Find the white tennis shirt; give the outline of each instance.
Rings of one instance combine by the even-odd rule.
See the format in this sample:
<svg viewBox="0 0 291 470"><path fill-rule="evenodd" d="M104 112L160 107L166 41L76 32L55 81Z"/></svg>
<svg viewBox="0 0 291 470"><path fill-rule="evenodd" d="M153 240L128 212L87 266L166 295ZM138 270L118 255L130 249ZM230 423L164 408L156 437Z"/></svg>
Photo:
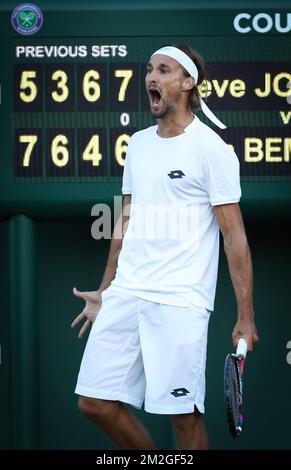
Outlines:
<svg viewBox="0 0 291 470"><path fill-rule="evenodd" d="M194 305L213 310L217 278L219 247L219 228L215 215L213 206L238 202L241 196L238 158L229 146L210 128L204 124L195 116L192 122L184 129L184 133L174 137L162 138L157 133L158 126L153 126L135 133L130 139L124 170L122 192L133 196L129 222L118 261L116 276L111 285L112 290L137 296L154 302L180 306Z"/></svg>

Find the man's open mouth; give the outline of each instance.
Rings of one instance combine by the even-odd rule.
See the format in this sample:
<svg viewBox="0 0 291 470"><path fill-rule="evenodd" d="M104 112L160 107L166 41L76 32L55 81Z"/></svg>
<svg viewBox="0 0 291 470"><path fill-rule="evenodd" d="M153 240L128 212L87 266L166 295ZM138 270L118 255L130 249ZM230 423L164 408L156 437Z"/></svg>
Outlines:
<svg viewBox="0 0 291 470"><path fill-rule="evenodd" d="M156 89L148 89L148 93L150 100L152 106L154 106L158 105L161 99L161 95L159 91Z"/></svg>

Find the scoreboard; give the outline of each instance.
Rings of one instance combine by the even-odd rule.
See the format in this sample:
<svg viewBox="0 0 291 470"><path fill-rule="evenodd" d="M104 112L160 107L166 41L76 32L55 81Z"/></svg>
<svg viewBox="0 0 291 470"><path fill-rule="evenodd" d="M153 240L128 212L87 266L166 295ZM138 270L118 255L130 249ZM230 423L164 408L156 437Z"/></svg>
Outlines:
<svg viewBox="0 0 291 470"><path fill-rule="evenodd" d="M184 42L199 45L203 38L189 37L168 37L148 39L138 37L134 39L123 38L124 45L117 45L120 38L108 38L107 45L97 46L92 41L85 44L55 45L19 46L15 41L14 88L14 177L39 177L42 182L48 178L69 177L113 178L121 175L129 137L135 131L149 124L147 95L144 90L145 60L161 44ZM210 73L208 79L200 88L201 95L211 103L212 108L223 113L228 112L228 130L221 133L223 138L234 145L241 162L242 177L258 176L270 179L291 177L291 146L290 127L283 122L290 122L288 114L291 78L290 62L268 60L263 63L257 60L249 64L245 56L245 62L221 62L222 56L216 56L218 60L209 64ZM259 38L254 46L258 57L266 56L266 50L272 48L274 39ZM225 53L229 38L223 38L220 49ZM289 45L286 38L285 50L280 55L288 59ZM272 113L278 111L277 125L272 126ZM254 124L264 120L268 125L254 128ZM208 39L208 48L217 48L213 40ZM34 117L35 124L28 126L29 116ZM54 56L49 63L44 62L43 57ZM241 46L235 41L230 45L237 49ZM137 51L147 51L143 55Z"/></svg>
<svg viewBox="0 0 291 470"><path fill-rule="evenodd" d="M108 45L97 46L92 41L82 45L75 44L55 45L19 46L15 41L14 88L14 177L39 177L41 182L50 178L57 181L58 177L74 178L84 177L97 178L121 176L128 142L133 132L150 124L148 116L148 100L145 92L144 81L146 66L145 59L162 44L184 42L199 46L204 40L198 37L178 37L146 38L123 38L124 45L117 45L120 38L107 38ZM291 177L291 146L290 127L283 124L291 122L289 104L291 77L290 62L268 60L263 63L257 59L249 64L247 56L240 62L222 62L222 55L215 55L218 61L209 63L209 78L200 88L201 97L207 98L212 108L224 115L227 111L228 130L221 133L222 137L234 146L240 159L242 176L248 179L257 176L267 179L283 179ZM266 56L266 50L272 49L274 39L258 38L254 46L257 57ZM220 49L225 55L229 42L228 37L220 41ZM208 39L209 56L214 54L210 47L218 49L213 39ZM289 44L286 37L285 49L281 54L281 58L288 58ZM231 46L240 49L239 41L232 41ZM52 56L56 59L47 63L42 59ZM30 115L35 124L28 125ZM147 51L143 55L138 51ZM265 121L265 126L258 125Z"/></svg>
<svg viewBox="0 0 291 470"><path fill-rule="evenodd" d="M74 9L74 1L60 11L57 4L48 8L49 2L38 2L43 22L39 30L30 35L15 30L9 18L13 13L13 8L5 12L6 24L1 37L1 150L2 169L0 174L1 210L5 214L18 209L30 212L47 211L49 202L78 211L75 204L109 199L115 194L119 194L122 174L129 138L135 131L155 123L151 117L144 82L147 62L152 52L166 44L187 43L202 54L206 63L207 79L200 87L200 94L215 113L228 127L224 130L215 129L228 144L233 146L239 158L245 201L266 202L272 199L286 203L291 199L291 57L290 48L291 14L284 10L244 11L233 10L229 7L224 10L215 10L215 3L209 2L210 10L193 9L192 2L187 2L187 8L166 8L158 10L152 2L115 9L109 0L106 5L101 2L89 2L90 7ZM204 114L198 113L199 118L211 126Z"/></svg>

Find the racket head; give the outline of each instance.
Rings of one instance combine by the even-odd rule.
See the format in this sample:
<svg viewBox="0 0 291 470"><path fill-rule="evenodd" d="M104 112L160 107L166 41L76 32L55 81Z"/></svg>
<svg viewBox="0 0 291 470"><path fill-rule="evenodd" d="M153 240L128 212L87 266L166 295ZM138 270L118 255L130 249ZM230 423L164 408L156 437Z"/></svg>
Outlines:
<svg viewBox="0 0 291 470"><path fill-rule="evenodd" d="M242 380L243 358L242 356L238 356L234 354L228 354L225 361L224 374L224 393L227 419L229 430L233 437L239 437L242 431L243 420L242 409Z"/></svg>

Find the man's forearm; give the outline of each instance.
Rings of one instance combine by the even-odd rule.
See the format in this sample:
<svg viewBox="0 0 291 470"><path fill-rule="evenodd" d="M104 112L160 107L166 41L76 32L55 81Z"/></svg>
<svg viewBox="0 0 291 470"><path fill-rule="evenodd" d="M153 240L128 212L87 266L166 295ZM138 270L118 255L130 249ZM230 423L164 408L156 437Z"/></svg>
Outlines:
<svg viewBox="0 0 291 470"><path fill-rule="evenodd" d="M240 231L240 232L228 237L228 238L224 243L225 252L227 257L230 274L236 297L238 308L238 316L240 320L248 319L253 316L253 276L251 254L244 232Z"/></svg>
<svg viewBox="0 0 291 470"><path fill-rule="evenodd" d="M111 283L114 278L115 278L118 260L119 254L121 250L122 244L122 239L115 239L113 238L111 242L110 247L108 259L103 278L99 288L98 291L101 292L107 288Z"/></svg>
<svg viewBox="0 0 291 470"><path fill-rule="evenodd" d="M215 207L215 213L223 236L225 253L227 257L230 274L236 297L238 309L238 319L232 333L233 341L235 346L242 335L248 343L248 351L252 351L254 345L258 340L254 319L253 296L253 279L251 255L239 206L237 203L222 205Z"/></svg>

